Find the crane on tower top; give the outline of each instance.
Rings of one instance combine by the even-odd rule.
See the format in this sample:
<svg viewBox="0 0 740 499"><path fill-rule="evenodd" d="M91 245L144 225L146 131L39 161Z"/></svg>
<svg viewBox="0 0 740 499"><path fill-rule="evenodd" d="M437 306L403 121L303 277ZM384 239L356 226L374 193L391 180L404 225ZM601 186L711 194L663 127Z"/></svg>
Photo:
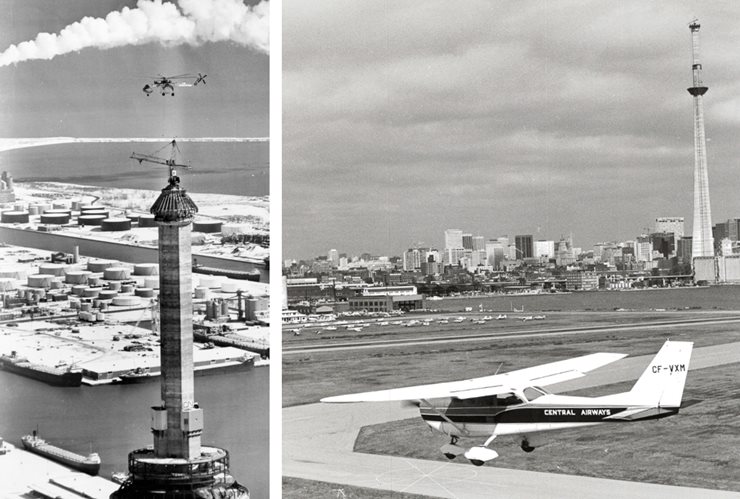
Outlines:
<svg viewBox="0 0 740 499"><path fill-rule="evenodd" d="M190 165L186 164L177 163L176 159L178 154L180 151L174 138L170 143L156 151L152 155L146 154L132 153L130 158L138 161L140 165L144 162L159 164L168 166L170 171L170 178L176 177L176 168L192 169ZM169 159L162 158L156 155L169 146L171 150Z"/></svg>

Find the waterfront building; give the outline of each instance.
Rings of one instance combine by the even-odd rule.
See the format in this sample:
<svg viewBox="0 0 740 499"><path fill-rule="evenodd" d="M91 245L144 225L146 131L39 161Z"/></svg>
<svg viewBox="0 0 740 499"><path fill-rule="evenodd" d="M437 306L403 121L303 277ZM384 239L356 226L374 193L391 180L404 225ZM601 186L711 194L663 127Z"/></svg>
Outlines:
<svg viewBox="0 0 740 499"><path fill-rule="evenodd" d="M564 276L566 280L566 289L572 291L585 291L598 289L599 285L599 277L595 272L591 272L578 270L576 271L571 271L565 272Z"/></svg>
<svg viewBox="0 0 740 499"><path fill-rule="evenodd" d="M494 270L500 270L502 266L504 258L504 247L500 241L496 240L489 240L485 245L486 257L487 265L491 266Z"/></svg>
<svg viewBox="0 0 740 499"><path fill-rule="evenodd" d="M477 251L485 250L485 240L484 236L473 236L472 239L472 250Z"/></svg>
<svg viewBox="0 0 740 499"><path fill-rule="evenodd" d="M404 252L403 257L403 271L410 271L421 268L422 258L422 252L417 248L411 248Z"/></svg>
<svg viewBox="0 0 740 499"><path fill-rule="evenodd" d="M418 294L415 286L387 286L383 287L371 287L363 289L360 295L348 298L350 311L384 312L386 313L398 310L415 310L423 307L423 296Z"/></svg>

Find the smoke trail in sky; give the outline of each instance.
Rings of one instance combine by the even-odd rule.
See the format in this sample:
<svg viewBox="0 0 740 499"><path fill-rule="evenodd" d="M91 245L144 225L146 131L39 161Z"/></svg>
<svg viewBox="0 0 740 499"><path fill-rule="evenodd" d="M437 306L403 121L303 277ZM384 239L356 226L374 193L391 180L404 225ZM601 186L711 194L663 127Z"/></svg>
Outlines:
<svg viewBox="0 0 740 499"><path fill-rule="evenodd" d="M242 0L178 0L176 4L159 0L138 0L136 9L125 7L121 10L109 13L105 18L86 17L62 29L58 34L39 33L35 39L9 46L0 56L0 67L32 59L51 59L56 56L91 47L103 49L156 42L169 46L184 44L197 45L207 42L229 41L269 53L269 3L264 0L254 6L246 6Z"/></svg>

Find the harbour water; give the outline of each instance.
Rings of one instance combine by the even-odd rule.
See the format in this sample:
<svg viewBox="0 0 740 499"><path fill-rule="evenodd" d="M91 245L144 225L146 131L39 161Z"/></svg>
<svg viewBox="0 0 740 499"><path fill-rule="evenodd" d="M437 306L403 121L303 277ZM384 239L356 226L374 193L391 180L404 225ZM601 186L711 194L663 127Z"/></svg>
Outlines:
<svg viewBox="0 0 740 499"><path fill-rule="evenodd" d="M483 309L505 312L517 311L612 311L619 309L642 311L660 309L670 310L683 309L714 310L740 310L740 286L734 285L720 286L646 289L642 290L618 291L596 291L555 294L548 293L534 294L475 296L425 301L425 307L447 311L459 311L471 306L476 312L482 304Z"/></svg>
<svg viewBox="0 0 740 499"><path fill-rule="evenodd" d="M161 143L131 143L71 144L35 147L0 152L0 171L8 171L16 181L40 181L59 182L110 187L159 190L166 175L165 166L148 163L141 164L129 158L133 152L169 158L171 148L165 147L170 139L163 139ZM193 166L191 170L181 169L177 173L182 179L184 187L191 192L253 196L265 196L269 194L269 142L231 143L182 143L178 144L181 154L177 159Z"/></svg>
<svg viewBox="0 0 740 499"><path fill-rule="evenodd" d="M41 436L55 445L85 455L92 451L99 453L102 461L100 475L109 478L112 471L126 471L128 452L151 444L150 421L150 407L160 402L160 383L68 388L54 387L10 373L0 371L0 436L20 448L20 438L38 427ZM204 411L205 428L202 440L204 444L226 448L230 454L231 471L239 481L249 487L253 499L268 498L269 452L269 426L268 403L269 368L256 368L246 372L215 375L195 378L196 399Z"/></svg>

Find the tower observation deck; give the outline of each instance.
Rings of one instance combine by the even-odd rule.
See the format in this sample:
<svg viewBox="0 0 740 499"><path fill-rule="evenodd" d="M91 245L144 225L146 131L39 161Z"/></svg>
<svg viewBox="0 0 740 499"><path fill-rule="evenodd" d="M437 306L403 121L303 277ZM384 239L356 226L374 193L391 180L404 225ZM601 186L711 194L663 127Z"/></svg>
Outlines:
<svg viewBox="0 0 740 499"><path fill-rule="evenodd" d="M709 194L706 147L703 105L703 96L709 89L702 83L702 67L699 57L699 34L700 24L696 20L689 25L692 36L692 63L693 85L686 90L693 96L694 104L694 141L695 151L694 174L694 205L692 251L692 257L709 257L714 256L714 246L712 232L710 199Z"/></svg>
<svg viewBox="0 0 740 499"><path fill-rule="evenodd" d="M233 499L249 499L249 492L229 474L229 454L225 449L201 446L201 434L204 428L203 411L195 401L193 368L191 223L198 208L182 187L174 168L170 168L168 183L150 209L158 226L160 279L159 303L161 352L161 404L152 408L151 419L153 446L132 451L128 457L129 477L110 499L182 499L215 497Z"/></svg>

